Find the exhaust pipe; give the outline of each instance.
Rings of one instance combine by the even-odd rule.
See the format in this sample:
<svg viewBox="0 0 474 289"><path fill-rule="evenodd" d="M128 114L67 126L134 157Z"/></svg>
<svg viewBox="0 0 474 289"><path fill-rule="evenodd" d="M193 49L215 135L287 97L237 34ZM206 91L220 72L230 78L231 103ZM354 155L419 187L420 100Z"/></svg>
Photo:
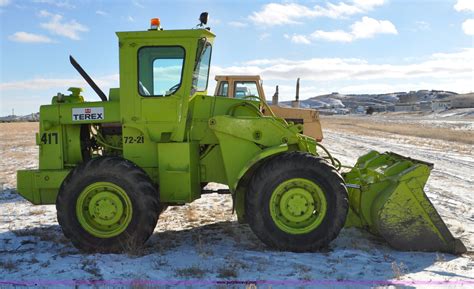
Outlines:
<svg viewBox="0 0 474 289"><path fill-rule="evenodd" d="M300 78L297 78L296 89L296 94L295 99L296 100L292 101L292 107L295 108L299 108L300 106L299 98L300 82Z"/></svg>
<svg viewBox="0 0 474 289"><path fill-rule="evenodd" d="M276 85L276 90L272 98L272 105L273 105L277 106L279 101L279 87L280 86Z"/></svg>

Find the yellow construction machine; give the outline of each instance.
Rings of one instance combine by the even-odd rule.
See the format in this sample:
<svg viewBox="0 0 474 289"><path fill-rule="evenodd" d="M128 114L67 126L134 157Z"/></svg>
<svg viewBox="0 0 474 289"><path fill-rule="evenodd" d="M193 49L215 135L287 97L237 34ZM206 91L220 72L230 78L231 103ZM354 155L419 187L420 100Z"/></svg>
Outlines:
<svg viewBox="0 0 474 289"><path fill-rule="evenodd" d="M304 124L303 133L314 138L319 143L323 137L321 126L319 119L319 111L312 109L300 108L299 95L299 77L297 83L295 100L291 102L291 107L279 106L279 94L278 85L272 98L272 102L269 106L276 116L283 118L287 121L297 124ZM232 98L243 99L250 99L254 98L262 103L266 101L265 94L263 89L262 80L259 75L219 75L214 78L217 82L214 95ZM271 116L271 111L262 106L262 113L267 116Z"/></svg>

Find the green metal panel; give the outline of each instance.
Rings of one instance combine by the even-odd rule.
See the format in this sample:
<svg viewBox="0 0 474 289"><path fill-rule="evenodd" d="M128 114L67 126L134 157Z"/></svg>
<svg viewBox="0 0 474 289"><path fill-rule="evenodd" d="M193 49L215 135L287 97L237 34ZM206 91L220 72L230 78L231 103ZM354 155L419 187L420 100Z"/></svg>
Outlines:
<svg viewBox="0 0 474 289"><path fill-rule="evenodd" d="M160 201L167 203L185 203L190 202L200 197L200 193L201 189L200 185L199 166L199 146L197 142L191 142L187 143L158 143L159 168Z"/></svg>
<svg viewBox="0 0 474 289"><path fill-rule="evenodd" d="M110 88L109 93L109 101L113 102L117 102L120 101L120 89L118 88Z"/></svg>
<svg viewBox="0 0 474 289"><path fill-rule="evenodd" d="M64 137L62 139L62 144L65 152L64 157L64 166L71 167L76 165L82 162L82 156L80 138L81 126L77 125L63 125L62 128Z"/></svg>
<svg viewBox="0 0 474 289"><path fill-rule="evenodd" d="M59 123L59 105L47 105L40 107L40 128L36 138L36 144L39 145L39 170L58 169L63 169L63 131Z"/></svg>
<svg viewBox="0 0 474 289"><path fill-rule="evenodd" d="M227 179L227 184L233 193L238 183L238 176L241 170L255 155L259 154L262 150L258 145L252 142L247 141L237 137L216 132L216 134L219 140L222 152L222 156L226 175Z"/></svg>
<svg viewBox="0 0 474 289"><path fill-rule="evenodd" d="M200 170L201 182L215 182L224 184L228 183L223 160L220 145L214 145L207 148L208 151L201 154L200 161Z"/></svg>
<svg viewBox="0 0 474 289"><path fill-rule="evenodd" d="M69 170L19 170L17 173L17 190L19 194L34 204L55 204L59 187L69 172Z"/></svg>
<svg viewBox="0 0 474 289"><path fill-rule="evenodd" d="M287 128L282 124L273 118L271 117L234 117L223 115L221 116L217 116L209 120L209 125L211 129L222 134L233 136L267 147L274 146L278 146L281 144L297 144L299 140L298 135Z"/></svg>
<svg viewBox="0 0 474 289"><path fill-rule="evenodd" d="M123 157L130 160L139 166L149 168L158 167L158 163L157 146L156 142L151 138L152 136L148 127L143 124L136 125L132 123L127 125L123 125L122 130Z"/></svg>

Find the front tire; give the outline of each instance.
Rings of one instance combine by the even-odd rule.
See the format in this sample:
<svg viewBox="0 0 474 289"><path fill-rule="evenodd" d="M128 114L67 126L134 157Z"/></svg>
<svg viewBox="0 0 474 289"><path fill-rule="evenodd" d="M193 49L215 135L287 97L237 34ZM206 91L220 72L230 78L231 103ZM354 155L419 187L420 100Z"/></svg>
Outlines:
<svg viewBox="0 0 474 289"><path fill-rule="evenodd" d="M299 252L314 251L327 246L332 240L336 238L343 226L347 215L348 207L347 191L343 179L334 167L329 164L323 159L307 153L297 152L291 152L273 157L260 167L252 178L246 197L246 207L245 214L250 227L260 240L270 247L281 250Z"/></svg>
<svg viewBox="0 0 474 289"><path fill-rule="evenodd" d="M100 252L116 252L132 250L143 245L153 232L156 225L160 209L158 193L147 174L141 169L131 162L120 157L98 157L90 160L72 170L63 182L59 191L56 203L58 221L65 236L71 240L75 247L85 251Z"/></svg>

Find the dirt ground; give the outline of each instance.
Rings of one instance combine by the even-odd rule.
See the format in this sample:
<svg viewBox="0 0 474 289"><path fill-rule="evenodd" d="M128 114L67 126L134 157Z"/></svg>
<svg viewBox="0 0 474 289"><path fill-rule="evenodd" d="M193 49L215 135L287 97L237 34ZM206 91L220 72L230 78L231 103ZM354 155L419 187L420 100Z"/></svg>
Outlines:
<svg viewBox="0 0 474 289"><path fill-rule="evenodd" d="M89 284L86 280L124 280L120 284L133 287L141 284L140 280L154 280L158 283L142 284L196 286L214 288L229 288L216 285L218 280L266 280L274 288L326 286L332 288L364 288L392 284L392 288L430 288L434 287L467 288L474 285L474 259L472 253L456 256L448 254L395 251L382 241L365 232L354 229L344 229L326 252L297 254L270 250L260 243L247 226L238 224L235 215L231 214L232 202L229 196L210 194L188 205L168 208L161 216L154 233L143 251L132 254L84 254L75 249L62 234L57 222L54 206L33 206L15 194L15 170L36 168L38 150L34 139L39 123L1 123L0 128L0 180L3 189L0 195L0 281L18 281L25 285L39 284L40 286ZM435 167L425 189L427 194L453 234L461 239L471 252L474 248L474 201L472 197L474 162L473 152L474 124L473 119L431 119L424 117L378 115L370 117L361 116L323 117L324 137L323 144L345 164L353 164L358 156L372 149L395 152L434 163ZM210 184L209 188L220 188L220 185ZM246 288L236 284L233 288ZM60 279L67 283L56 283ZM189 283L180 283L184 279Z"/></svg>

